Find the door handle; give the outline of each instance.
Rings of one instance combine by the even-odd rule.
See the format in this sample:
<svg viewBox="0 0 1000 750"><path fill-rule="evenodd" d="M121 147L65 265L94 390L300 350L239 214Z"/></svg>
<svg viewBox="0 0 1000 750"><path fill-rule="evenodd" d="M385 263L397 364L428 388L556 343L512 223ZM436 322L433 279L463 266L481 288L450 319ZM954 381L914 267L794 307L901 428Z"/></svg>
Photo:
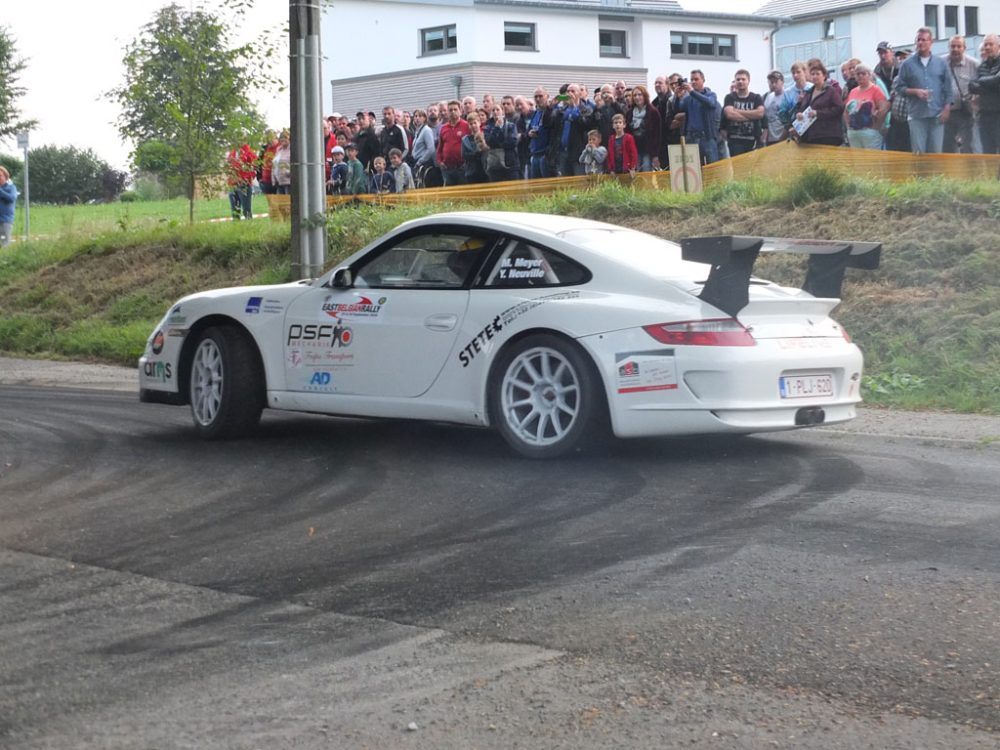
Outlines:
<svg viewBox="0 0 1000 750"><path fill-rule="evenodd" d="M452 330L456 327L459 317L455 314L445 313L429 315L424 321L424 326L430 330L446 332Z"/></svg>

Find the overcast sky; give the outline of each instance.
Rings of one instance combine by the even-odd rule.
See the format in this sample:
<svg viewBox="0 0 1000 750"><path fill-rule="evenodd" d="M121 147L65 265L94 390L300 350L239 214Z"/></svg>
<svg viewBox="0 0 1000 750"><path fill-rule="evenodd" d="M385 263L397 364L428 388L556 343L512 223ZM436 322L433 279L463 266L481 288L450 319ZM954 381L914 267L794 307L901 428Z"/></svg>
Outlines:
<svg viewBox="0 0 1000 750"><path fill-rule="evenodd" d="M116 106L102 97L103 93L121 84L123 49L139 35L141 27L152 20L157 10L170 3L164 0L3 0L0 22L14 38L19 54L28 60L19 82L28 92L18 101L23 115L40 121L30 135L30 147L49 145L89 148L115 168L126 169L130 145L120 141L114 123L119 113ZM242 26L239 41L276 37L287 27L288 3L284 0L258 0ZM680 0L682 7L695 11L752 12L764 0ZM274 93L257 103L269 124L279 127L289 122L289 104L287 94ZM0 152L19 154L13 138L0 143ZM183 8L200 5L190 0L176 0ZM206 0L205 7L218 9L218 2ZM278 73L287 81L287 67Z"/></svg>

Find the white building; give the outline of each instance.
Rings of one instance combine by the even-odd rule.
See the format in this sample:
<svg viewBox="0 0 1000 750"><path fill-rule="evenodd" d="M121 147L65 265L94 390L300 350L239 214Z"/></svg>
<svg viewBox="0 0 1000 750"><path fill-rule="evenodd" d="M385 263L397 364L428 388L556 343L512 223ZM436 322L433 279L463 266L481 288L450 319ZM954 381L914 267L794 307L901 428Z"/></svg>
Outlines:
<svg viewBox="0 0 1000 750"><path fill-rule="evenodd" d="M948 38L957 34L965 36L969 54L976 57L984 33L1000 32L1000 2L993 0L949 4L927 3L922 0L771 0L759 8L759 14L791 17L790 21L773 33L773 44L775 67L787 73L793 61L820 58L839 80L839 64L855 56L870 65L878 63L876 48L879 42L886 41L896 49L913 49L916 30L923 26L931 27L936 39L934 53L946 54Z"/></svg>
<svg viewBox="0 0 1000 750"><path fill-rule="evenodd" d="M766 74L771 68L770 34L783 19L764 14L744 15L688 12L672 0L335 0L326 8L322 23L323 73L328 85L325 112L337 111L349 116L362 109L379 112L383 104L411 110L436 100L475 96L478 102L487 91L498 99L506 94L531 96L536 85L545 85L553 94L563 82L580 82L590 89L622 79L631 85L643 83L651 89L656 76L677 72L687 77L692 69L704 70L709 88L726 93L737 68L751 71L753 90L766 91Z"/></svg>

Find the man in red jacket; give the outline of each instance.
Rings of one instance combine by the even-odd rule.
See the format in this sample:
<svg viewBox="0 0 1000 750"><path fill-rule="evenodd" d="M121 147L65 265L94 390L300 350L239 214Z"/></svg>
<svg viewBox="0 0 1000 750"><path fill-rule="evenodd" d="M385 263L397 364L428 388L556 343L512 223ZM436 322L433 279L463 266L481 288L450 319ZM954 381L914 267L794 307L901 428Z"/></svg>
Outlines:
<svg viewBox="0 0 1000 750"><path fill-rule="evenodd" d="M242 211L242 219L252 219L252 187L256 172L256 156L250 146L245 143L243 145L230 151L227 157L228 173L227 178L230 189L229 197L233 221L240 220Z"/></svg>
<svg viewBox="0 0 1000 750"><path fill-rule="evenodd" d="M441 126L436 153L436 158L441 168L445 186L465 184L464 163L462 152L462 141L463 137L470 134L468 123L462 119L462 105L458 100L453 100L448 103L448 120Z"/></svg>

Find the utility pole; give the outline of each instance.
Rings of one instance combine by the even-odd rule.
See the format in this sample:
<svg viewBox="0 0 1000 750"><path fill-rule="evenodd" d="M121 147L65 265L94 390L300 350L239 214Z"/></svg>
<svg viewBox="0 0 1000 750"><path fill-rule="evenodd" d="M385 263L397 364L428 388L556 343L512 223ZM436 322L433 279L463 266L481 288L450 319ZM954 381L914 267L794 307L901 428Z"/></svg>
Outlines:
<svg viewBox="0 0 1000 750"><path fill-rule="evenodd" d="M291 145L292 167L291 199L292 205L292 271L295 278L313 278L321 274L325 263L326 231L325 164L321 122L322 115L320 19L320 0L290 0L290 27Z"/></svg>
<svg viewBox="0 0 1000 750"><path fill-rule="evenodd" d="M24 205L24 239L27 240L29 236L30 226L30 194L29 171L29 131L24 131L17 134L17 144L19 148L23 149L24 159L23 185Z"/></svg>

